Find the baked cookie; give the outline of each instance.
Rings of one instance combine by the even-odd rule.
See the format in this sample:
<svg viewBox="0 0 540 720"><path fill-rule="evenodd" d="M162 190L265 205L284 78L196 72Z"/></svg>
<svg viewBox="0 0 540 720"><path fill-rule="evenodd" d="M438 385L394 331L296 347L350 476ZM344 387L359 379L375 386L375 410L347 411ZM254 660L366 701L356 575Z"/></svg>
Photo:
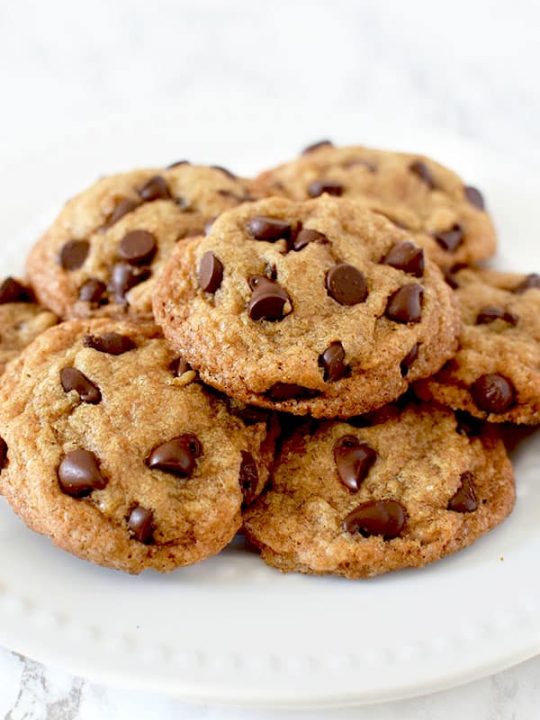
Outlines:
<svg viewBox="0 0 540 720"><path fill-rule="evenodd" d="M33 302L33 294L27 287L12 277L7 277L0 285L0 375L4 372L5 366L39 335L57 322L56 316L51 312L39 306Z"/></svg>
<svg viewBox="0 0 540 720"><path fill-rule="evenodd" d="M273 449L268 442L265 421L244 422L214 393L206 391L186 363L171 351L155 326L106 319L69 321L45 332L8 368L0 383L1 489L11 506L33 530L49 536L60 547L95 563L135 573L150 567L163 572L196 562L220 551L233 537L241 525L241 505L249 503L264 486Z"/></svg>
<svg viewBox="0 0 540 720"><path fill-rule="evenodd" d="M319 196L323 193L364 200L371 209L380 212L401 227L408 229L436 263L445 268L460 264L467 264L487 258L494 253L496 244L494 227L486 211L483 197L476 188L465 185L455 173L425 156L371 149L359 146L347 147L335 147L329 142L322 142L308 148L300 158L262 173L256 181L259 191L265 194L281 195L298 200Z"/></svg>
<svg viewBox="0 0 540 720"><path fill-rule="evenodd" d="M434 399L452 408L466 410L471 414L489 421L534 424L540 423L540 276L535 274L526 276L489 270L463 269L454 275L452 280L461 305L462 325L457 354L433 377L416 385L416 394L425 399Z"/></svg>
<svg viewBox="0 0 540 720"><path fill-rule="evenodd" d="M283 571L342 575L349 578L365 578L401 568L423 566L468 545L500 523L511 511L515 501L512 468L504 447L493 428L485 428L476 436L468 436L450 410L415 404L399 408L388 408L375 419L358 418L352 423L329 421L319 425L310 433L305 427L293 434L283 447L269 488L245 514L244 523L248 539L259 548L265 562Z"/></svg>
<svg viewBox="0 0 540 720"><path fill-rule="evenodd" d="M454 353L459 324L452 291L443 280L440 269L427 259L408 234L380 216L369 212L354 202L325 196L311 201L295 202L276 197L244 205L219 216L208 236L183 243L174 252L154 296L154 313L171 344L199 371L204 381L242 402L298 414L311 414L317 417L344 417L366 412L398 397L412 381L433 374Z"/></svg>
<svg viewBox="0 0 540 720"><path fill-rule="evenodd" d="M142 169L105 178L68 202L52 226L34 247L28 259L27 270L40 302L64 318L106 316L151 318L151 295L157 277L177 242L191 235L203 233L206 225L221 212L251 198L249 183L235 177L224 169L180 163L165 169Z"/></svg>

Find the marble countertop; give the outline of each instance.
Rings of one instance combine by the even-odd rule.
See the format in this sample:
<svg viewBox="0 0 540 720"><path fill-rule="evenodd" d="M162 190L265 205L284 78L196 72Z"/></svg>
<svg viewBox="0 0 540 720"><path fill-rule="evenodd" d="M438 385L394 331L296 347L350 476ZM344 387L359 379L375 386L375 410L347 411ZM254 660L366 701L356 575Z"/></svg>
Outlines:
<svg viewBox="0 0 540 720"><path fill-rule="evenodd" d="M0 84L3 99L1 157L9 161L92 128L101 128L119 119L136 126L139 119L172 113L194 127L200 117L213 129L207 146L220 148L231 135L246 137L246 146L263 145L269 163L287 156L287 151L324 136L355 133L366 145L381 125L395 129L396 138L407 138L407 129L421 127L435 129L485 147L530 168L540 168L540 95L538 88L540 3L535 0L515 0L511 3L457 0L442 4L423 1L279 0L266 4L245 0L156 0L151 4L135 0L95 0L86 4L65 0L23 0L0 4ZM163 697L98 686L0 649L0 718L38 720L172 718L220 720L250 718L328 717L328 713L271 713L186 705ZM391 704L332 713L332 717L378 720L419 719L529 720L540 716L540 657L492 677L450 691Z"/></svg>

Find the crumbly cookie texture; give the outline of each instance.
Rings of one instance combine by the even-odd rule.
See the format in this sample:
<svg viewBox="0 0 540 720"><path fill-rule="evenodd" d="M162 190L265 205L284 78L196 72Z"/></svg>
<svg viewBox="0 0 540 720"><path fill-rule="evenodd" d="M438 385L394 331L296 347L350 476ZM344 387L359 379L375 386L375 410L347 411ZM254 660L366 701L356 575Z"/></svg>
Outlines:
<svg viewBox="0 0 540 720"><path fill-rule="evenodd" d="M467 435L452 412L427 405L412 405L380 416L378 424L364 425L360 418L353 424L328 420L314 429L298 429L283 446L270 487L245 514L244 522L248 537L261 551L263 561L285 572L295 571L313 574L336 574L351 578L365 578L401 568L423 566L468 545L500 523L511 511L515 501L512 469L504 447L493 428L486 427L473 436Z"/></svg>
<svg viewBox="0 0 540 720"><path fill-rule="evenodd" d="M7 370L0 383L0 488L12 507L33 530L49 536L56 544L74 554L99 564L136 574L149 567L163 572L194 563L219 552L233 537L241 525L241 506L252 501L265 484L273 448L267 438L266 423L258 417L244 422L237 411L198 382L194 372L170 350L156 326L105 319L70 321L44 332Z"/></svg>
<svg viewBox="0 0 540 720"><path fill-rule="evenodd" d="M105 316L151 318L151 301L152 291L161 270L176 244L189 236L203 233L206 226L222 211L252 198L249 181L237 178L224 169L179 163L168 169L143 169L104 178L68 202L52 226L36 244L28 259L27 270L40 302L63 318Z"/></svg>
<svg viewBox="0 0 540 720"><path fill-rule="evenodd" d="M415 380L434 374L455 351L459 320L454 298L440 271L411 240L411 236L382 217L368 211L353 201L326 196L311 201L295 202L279 197L243 205L220 216L207 237L190 240L177 248L163 274L154 296L154 314L172 345L199 371L203 380L242 402L298 414L311 414L317 417L346 417L368 411L395 399Z"/></svg>
<svg viewBox="0 0 540 720"><path fill-rule="evenodd" d="M529 424L540 424L540 275L532 274L526 276L489 270L464 269L452 276L461 308L462 322L458 353L434 377L421 382L416 387L417 394L424 399L434 399L452 408L465 410L477 417L493 422L507 422Z"/></svg>
<svg viewBox="0 0 540 720"><path fill-rule="evenodd" d="M416 240L436 263L446 269L460 263L469 264L489 257L495 252L496 238L493 223L486 212L483 196L476 188L467 185L453 172L425 156L379 150L358 146L337 148L328 142L322 142L304 152L298 159L262 173L255 182L259 191L265 194L281 195L298 200L314 197L324 193L362 200L373 210L380 212L398 225L413 233Z"/></svg>
<svg viewBox="0 0 540 720"><path fill-rule="evenodd" d="M0 375L4 372L6 365L18 356L22 350L44 331L57 323L57 317L51 312L41 307L32 301L32 293L24 284L13 278L9 277L0 283Z"/></svg>

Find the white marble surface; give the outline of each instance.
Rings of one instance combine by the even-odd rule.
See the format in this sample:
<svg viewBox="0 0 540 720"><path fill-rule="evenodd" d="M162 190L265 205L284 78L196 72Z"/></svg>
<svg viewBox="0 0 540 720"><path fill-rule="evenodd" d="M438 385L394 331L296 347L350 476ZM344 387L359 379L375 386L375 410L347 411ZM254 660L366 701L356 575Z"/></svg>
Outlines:
<svg viewBox="0 0 540 720"><path fill-rule="evenodd" d="M381 126L395 129L396 143L406 142L407 128L425 127L444 131L485 146L530 167L540 167L540 93L538 89L540 3L535 0L515 0L511 3L486 0L456 0L444 3L421 1L274 0L270 4L246 0L153 0L94 0L84 3L73 0L0 2L0 85L2 101L0 157L9 163L85 130L127 121L136 126L139 118L177 116L191 127L212 127L207 145L217 163L229 137L245 137L246 147L261 147L269 164L319 136L350 134L354 126L359 141L369 142ZM14 720L180 718L212 720L317 717L317 713L266 713L185 705L166 698L97 686L0 649L0 716ZM531 720L540 717L540 657L498 675L444 693L381 706L331 713L332 718L427 720ZM179 123L179 144L182 148L182 127Z"/></svg>

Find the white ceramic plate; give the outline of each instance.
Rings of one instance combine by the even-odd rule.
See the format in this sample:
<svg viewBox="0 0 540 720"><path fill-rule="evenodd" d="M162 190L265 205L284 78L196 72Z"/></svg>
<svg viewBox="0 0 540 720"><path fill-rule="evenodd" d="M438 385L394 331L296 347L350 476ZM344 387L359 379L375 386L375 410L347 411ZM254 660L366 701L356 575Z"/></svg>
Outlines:
<svg viewBox="0 0 540 720"><path fill-rule="evenodd" d="M54 548L48 540L33 534L0 501L0 642L11 649L99 682L166 692L187 699L255 705L343 705L393 699L449 687L509 666L540 652L540 445L538 436L531 435L520 442L513 454L518 484L518 505L511 519L473 547L424 570L401 572L366 582L279 575L237 545L216 558L165 577L150 573L133 578L89 565ZM173 122L143 130L126 127L100 129L28 157L18 151L0 165L0 197L3 205L0 276L21 269L26 248L67 196L102 173L141 164L164 164L184 156L226 164L246 174L271 161L266 143L246 140L242 132L225 141L193 124L180 132ZM499 264L522 271L540 270L540 188L524 171L461 142L427 134L399 141L377 134L370 142L427 151L452 166L485 191L502 235ZM283 141L281 157L292 152L300 135L296 130ZM344 132L338 140L355 141L354 131Z"/></svg>

